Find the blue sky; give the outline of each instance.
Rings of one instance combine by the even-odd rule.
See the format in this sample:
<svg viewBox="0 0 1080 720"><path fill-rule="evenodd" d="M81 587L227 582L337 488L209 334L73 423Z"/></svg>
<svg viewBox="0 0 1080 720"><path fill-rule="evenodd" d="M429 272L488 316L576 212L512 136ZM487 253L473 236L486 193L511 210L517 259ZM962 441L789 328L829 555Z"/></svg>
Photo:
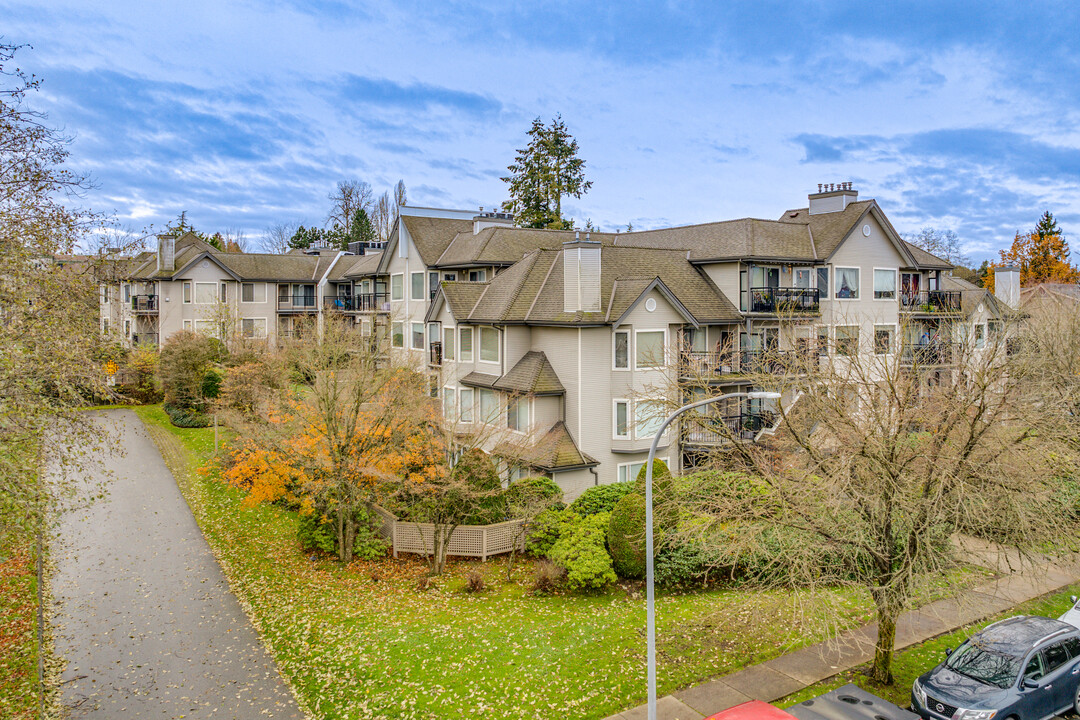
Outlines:
<svg viewBox="0 0 1080 720"><path fill-rule="evenodd" d="M928 226L955 230L974 259L990 257L1049 208L1072 239L1080 229L1080 2L617 2L437 2L355 3L342 0L186 0L181 4L147 0L0 2L4 41L34 45L19 54L20 65L46 81L32 102L74 138L71 162L98 182L84 201L134 228L160 226L183 210L200 230L242 229L253 239L274 221L324 223L328 193L339 178L367 179L379 192L404 178L411 204L488 209L506 199L503 175L533 118L561 114L579 143L593 191L563 204L571 216L604 229L657 227L751 216L773 218L804 202L818 182L852 181L863 197L876 197L901 233Z"/></svg>

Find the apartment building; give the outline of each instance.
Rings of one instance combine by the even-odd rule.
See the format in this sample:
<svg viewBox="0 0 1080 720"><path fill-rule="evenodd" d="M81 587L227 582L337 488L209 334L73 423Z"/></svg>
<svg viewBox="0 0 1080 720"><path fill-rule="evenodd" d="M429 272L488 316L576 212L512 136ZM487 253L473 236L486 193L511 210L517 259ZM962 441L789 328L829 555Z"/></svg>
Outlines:
<svg viewBox="0 0 1080 720"><path fill-rule="evenodd" d="M781 374L825 356L884 355L903 365L948 369L954 361L951 349L961 338L984 344L1012 309L1006 301L950 275L951 264L903 241L874 199L861 200L850 184L833 184L810 194L806 206L784 211L776 220L743 219L631 233L584 233L516 228L508 214L404 206L382 253L361 255L325 250L281 256L222 254L192 236L160 239L158 251L135 258L126 282L102 291L102 321L121 322L130 340L161 339L182 328L218 332L224 307L245 336L281 340L310 325L296 318L347 323L430 375L432 393L461 430L498 429L496 445L517 459L504 465L508 478L538 472L553 476L570 500L594 484L628 481L637 476L674 387L684 396L747 390L762 372ZM775 407L769 401L737 400L716 410L727 431L670 431L658 454L675 468L734 436L753 440L766 430ZM1018 282L1014 269L1002 269L996 286L1005 293Z"/></svg>
<svg viewBox="0 0 1080 720"><path fill-rule="evenodd" d="M143 252L133 258L117 258L111 276L116 279L100 284L101 330L119 336L126 344L161 344L171 335L182 330L200 331L224 339L238 337L280 342L318 324L331 279L343 260L351 264L358 260L369 262L378 256L356 256L334 249L297 250L285 255L228 253L217 250L190 232L180 237L161 235L155 252Z"/></svg>

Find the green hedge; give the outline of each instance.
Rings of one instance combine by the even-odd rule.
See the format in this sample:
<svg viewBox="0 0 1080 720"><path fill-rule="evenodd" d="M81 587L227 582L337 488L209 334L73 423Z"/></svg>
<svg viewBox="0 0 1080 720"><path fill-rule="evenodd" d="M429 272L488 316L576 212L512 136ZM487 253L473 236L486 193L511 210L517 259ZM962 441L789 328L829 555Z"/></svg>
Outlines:
<svg viewBox="0 0 1080 720"><path fill-rule="evenodd" d="M616 483L591 487L579 496L568 508L577 515L587 516L602 513L611 512L619 501L627 494L634 491L635 487L633 483Z"/></svg>

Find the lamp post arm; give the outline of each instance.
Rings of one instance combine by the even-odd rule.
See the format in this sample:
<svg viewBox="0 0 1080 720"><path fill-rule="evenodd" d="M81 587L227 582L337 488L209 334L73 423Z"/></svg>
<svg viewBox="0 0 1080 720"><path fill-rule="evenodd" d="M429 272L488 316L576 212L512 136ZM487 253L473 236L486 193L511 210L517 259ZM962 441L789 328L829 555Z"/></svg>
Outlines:
<svg viewBox="0 0 1080 720"><path fill-rule="evenodd" d="M652 473L656 451L661 438L668 427L676 418L687 411L734 397L746 397L750 394L746 392L736 392L706 399L685 405L679 408L667 418L657 431L652 441L647 461L645 482L646 526L646 549L647 621L647 666L648 688L648 720L657 720L656 658L655 653L655 614L654 569L653 549L654 545L653 528Z"/></svg>

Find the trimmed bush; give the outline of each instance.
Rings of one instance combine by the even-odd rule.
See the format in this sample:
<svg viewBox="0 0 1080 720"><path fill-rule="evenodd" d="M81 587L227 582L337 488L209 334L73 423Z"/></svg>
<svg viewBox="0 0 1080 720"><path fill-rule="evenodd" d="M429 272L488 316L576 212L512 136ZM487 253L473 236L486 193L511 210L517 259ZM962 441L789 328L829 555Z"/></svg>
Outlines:
<svg viewBox="0 0 1080 720"><path fill-rule="evenodd" d="M506 491L506 497L510 508L526 508L544 506L560 509L564 506L562 489L550 478L545 476L531 476L514 481Z"/></svg>
<svg viewBox="0 0 1080 720"><path fill-rule="evenodd" d="M575 516L568 510L549 509L538 514L530 523L526 543L526 551L537 557L547 557L560 536L563 525Z"/></svg>
<svg viewBox="0 0 1080 720"><path fill-rule="evenodd" d="M704 581L710 568L709 561L709 555L698 543L681 543L662 547L656 554L654 565L654 573L656 584L664 586L683 585L693 582Z"/></svg>
<svg viewBox="0 0 1080 720"><path fill-rule="evenodd" d="M673 478L671 472L663 461L654 458L653 465L653 475L652 482L654 519L657 527L670 531L676 528L678 521L678 512ZM634 484L634 492L645 498L646 466L642 465Z"/></svg>
<svg viewBox="0 0 1080 720"><path fill-rule="evenodd" d="M301 510L297 531L301 546L305 551L320 550L327 553L337 553L337 533L333 521L320 511ZM378 532L378 522L374 514L360 507L353 517L355 534L353 543L354 557L363 560L376 560L385 557L389 544Z"/></svg>
<svg viewBox="0 0 1080 720"><path fill-rule="evenodd" d="M583 516L611 512L619 501L627 494L634 491L634 483L616 483L591 487L579 496L569 507L572 512Z"/></svg>
<svg viewBox="0 0 1080 720"><path fill-rule="evenodd" d="M575 591L598 589L618 580L611 563L611 558L605 547L605 537L610 518L609 513L596 514L577 518L565 526L558 540L552 548L550 554L552 560L567 570L567 587Z"/></svg>
<svg viewBox="0 0 1080 720"><path fill-rule="evenodd" d="M642 579L646 573L645 534L645 497L636 493L631 493L624 496L616 505L610 516L607 532L607 540L614 570L619 577L630 579ZM654 543L658 538L654 537Z"/></svg>
<svg viewBox="0 0 1080 720"><path fill-rule="evenodd" d="M212 425L213 419L209 416L191 409L177 407L167 403L163 405L163 409L169 417L174 426L184 428L204 428Z"/></svg>

